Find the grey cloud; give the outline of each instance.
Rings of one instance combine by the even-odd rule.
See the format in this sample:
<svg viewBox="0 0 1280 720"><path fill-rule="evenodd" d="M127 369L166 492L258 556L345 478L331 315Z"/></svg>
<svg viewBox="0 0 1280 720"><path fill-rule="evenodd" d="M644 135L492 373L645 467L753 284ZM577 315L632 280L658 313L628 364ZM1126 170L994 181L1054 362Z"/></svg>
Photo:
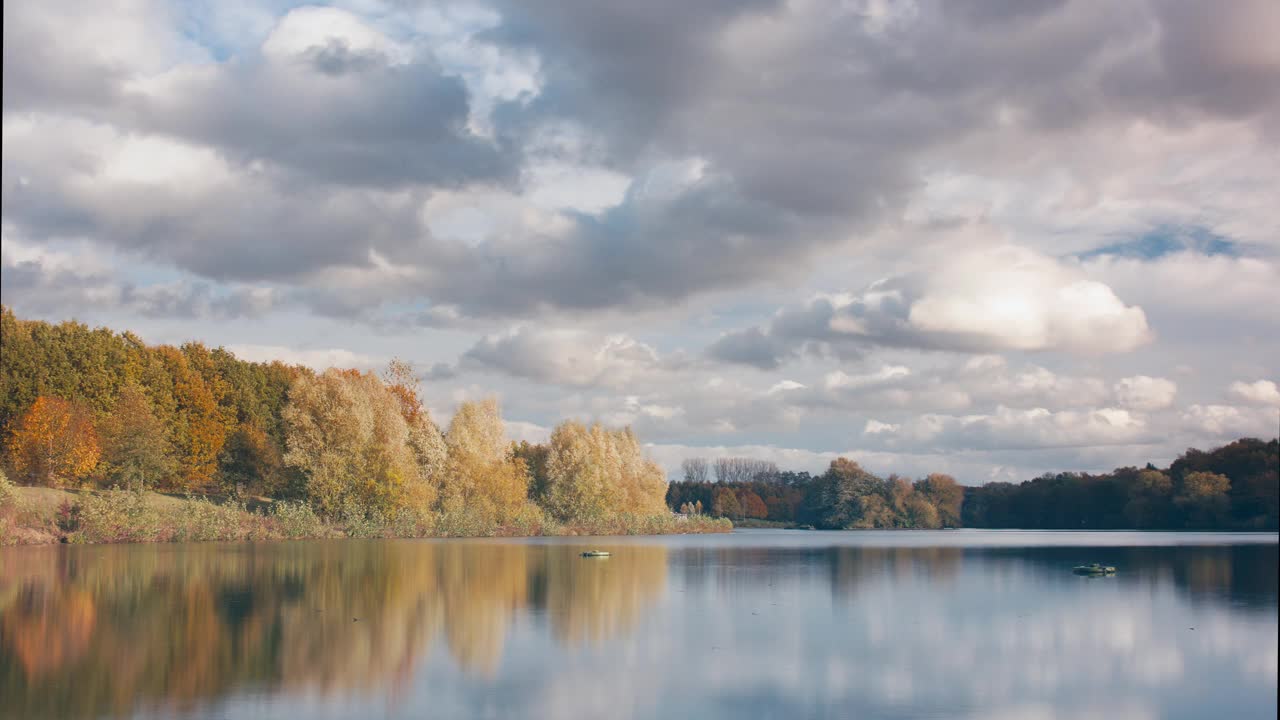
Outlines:
<svg viewBox="0 0 1280 720"><path fill-rule="evenodd" d="M602 335L576 330L542 330L526 327L517 327L503 333L483 337L462 356L459 365L465 368L495 370L512 376L572 386L593 386L626 387L638 381L680 368L685 363L680 356L661 357L652 347L623 334Z"/></svg>
<svg viewBox="0 0 1280 720"><path fill-rule="evenodd" d="M458 370L456 366L445 363L434 363L423 375L423 379L430 381L442 381L454 379L459 375Z"/></svg>
<svg viewBox="0 0 1280 720"><path fill-rule="evenodd" d="M708 348L707 353L709 357L722 362L746 365L763 370L773 370L779 367L783 360L794 353L794 349L787 346L784 341L758 328L754 328L724 334Z"/></svg>
<svg viewBox="0 0 1280 720"><path fill-rule="evenodd" d="M4 302L24 313L58 317L74 316L87 310L124 310L149 318L231 319L260 316L279 306L280 298L271 289L247 287L217 288L205 282L187 281L145 285L116 279L111 275L100 271L85 272L49 267L37 261L5 262L0 268Z"/></svg>
<svg viewBox="0 0 1280 720"><path fill-rule="evenodd" d="M454 188L475 181L513 181L518 161L515 148L474 136L466 127L470 104L462 80L447 75L428 57L407 65L390 65L374 53L356 53L334 40L295 60L258 58L234 62L211 73L192 73L159 96L132 97L128 109L145 127L216 147L244 164L263 158L303 174L308 182L321 181L349 186L397 187L409 184Z"/></svg>
<svg viewBox="0 0 1280 720"><path fill-rule="evenodd" d="M229 165L235 184L178 202L98 179L98 196L87 201L59 181L66 167L37 155L5 163L5 217L34 239L83 235L140 252L209 278L315 284L320 270L370 270L373 252L408 274L351 287L304 288L320 312L360 315L391 301L455 306L461 315L515 317L553 311L664 306L700 293L796 277L822 252L836 250L900 210L918 188L920 161L977 135L1007 137L1009 154L1049 133L1128 124L1137 119L1182 126L1206 112L1274 123L1278 69L1256 37L1275 15L1260 2L1210 14L1187 4L1109 6L1079 2L1017 3L998 13L989 5L924 2L911 14L894 5L880 18L867 6L786 5L772 2L608 3L550 1L500 4L501 22L474 41L537 54L541 93L498 106L493 139L473 135L466 123L473 104L461 79L443 69L426 47L415 47L407 64L332 38L291 58L252 53L225 61L178 67L159 80L120 84L132 71L122 60L99 62L49 35L53 26L19 7L6 11L5 76L5 108L79 113L129 132L159 133L210 148ZM565 213L566 229L551 233L529 227L474 247L434 239L419 219L421 203L439 189L501 184L514 189L540 133L566 126L582 130L582 160L641 177L661 161L699 159L701 177L658 202L635 188L620 206L597 216ZM20 189L8 178L44 166L45 181ZM818 338L817 351L858 352L858 344ZM865 321L885 320L881 341L892 344L896 316L887 311ZM947 345L983 343L956 334ZM1188 30L1202 20L1211 31L1202 35Z"/></svg>
<svg viewBox="0 0 1280 720"><path fill-rule="evenodd" d="M210 188L194 203L181 188L101 184L70 187L56 171L41 166L38 157L11 160L7 152L3 198L6 221L17 223L29 236L58 238L89 237L218 281L299 280L314 271L333 267L370 268L372 249L393 258L402 257L406 248L412 248L422 229L416 206L406 199L357 190L337 192L313 188L286 189L265 178L245 178ZM49 181L23 185L12 181L13 177L26 172Z"/></svg>

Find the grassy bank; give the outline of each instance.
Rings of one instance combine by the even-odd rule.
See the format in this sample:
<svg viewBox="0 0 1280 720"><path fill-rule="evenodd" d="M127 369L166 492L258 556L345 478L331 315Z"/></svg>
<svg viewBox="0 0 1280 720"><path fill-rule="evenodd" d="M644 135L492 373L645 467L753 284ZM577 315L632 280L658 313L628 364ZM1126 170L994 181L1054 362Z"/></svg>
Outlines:
<svg viewBox="0 0 1280 720"><path fill-rule="evenodd" d="M618 515L592 523L560 524L536 513L507 526L488 527L468 517L400 517L354 516L342 521L323 521L304 503L263 500L248 502L217 498L174 496L152 492L106 491L80 491L35 487L19 487L0 481L0 545L213 541L268 541L298 539L356 537L436 537L638 535L729 532L733 525L727 520L698 516L684 518L671 515L649 516Z"/></svg>
<svg viewBox="0 0 1280 720"><path fill-rule="evenodd" d="M734 528L751 529L796 529L800 527L797 523L786 521L775 521L753 518L745 518L734 521Z"/></svg>

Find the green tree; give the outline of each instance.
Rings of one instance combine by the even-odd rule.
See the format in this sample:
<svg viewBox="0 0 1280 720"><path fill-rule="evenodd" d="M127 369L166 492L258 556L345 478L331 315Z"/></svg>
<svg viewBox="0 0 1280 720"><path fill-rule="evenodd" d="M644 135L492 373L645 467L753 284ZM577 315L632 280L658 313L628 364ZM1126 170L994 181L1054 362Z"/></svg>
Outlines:
<svg viewBox="0 0 1280 720"><path fill-rule="evenodd" d="M106 476L115 483L131 489L146 489L155 487L172 474L176 467L173 449L167 437L167 430L154 413L151 403L143 389L136 385L125 385L113 407L100 424L103 453L102 459Z"/></svg>
<svg viewBox="0 0 1280 720"><path fill-rule="evenodd" d="M717 487L714 493L712 511L713 515L733 519L740 519L742 516L742 508L739 500L735 492L730 487Z"/></svg>

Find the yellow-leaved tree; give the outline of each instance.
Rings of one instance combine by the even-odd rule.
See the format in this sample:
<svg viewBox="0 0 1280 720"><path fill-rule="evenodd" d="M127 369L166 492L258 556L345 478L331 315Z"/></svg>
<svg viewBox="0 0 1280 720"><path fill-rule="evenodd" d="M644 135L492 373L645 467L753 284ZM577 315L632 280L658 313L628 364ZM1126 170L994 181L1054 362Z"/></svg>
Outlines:
<svg viewBox="0 0 1280 720"><path fill-rule="evenodd" d="M432 419L420 396L420 385L411 365L398 359L393 359L383 377L387 390L394 399L408 427L408 442L415 455L422 475L434 489L441 483L447 469L447 450L442 432Z"/></svg>
<svg viewBox="0 0 1280 720"><path fill-rule="evenodd" d="M403 415L398 400L374 374L331 369L317 376L303 375L295 382L282 415L286 425L285 463L303 472L309 501L320 514L332 517L378 513L386 517L405 510L425 518L437 494L431 478L424 473L410 441L410 428Z"/></svg>
<svg viewBox="0 0 1280 720"><path fill-rule="evenodd" d="M657 464L645 458L641 446L630 429L608 430L597 424L589 428L575 421L567 421L556 427L551 436L547 464L546 508L558 519L565 521L597 521L616 514L655 515L668 513L665 502L666 484L665 474Z"/></svg>
<svg viewBox="0 0 1280 720"><path fill-rule="evenodd" d="M9 439L9 452L14 471L27 482L53 486L60 486L87 477L97 465L100 457L100 445L90 412L82 406L57 397L39 396L28 410L18 420Z"/></svg>
<svg viewBox="0 0 1280 720"><path fill-rule="evenodd" d="M440 487L440 510L449 518L468 517L480 524L489 526L506 524L515 520L527 502L528 475L523 461L511 454L497 400L490 398L481 401L461 403L451 421L445 439L448 456L448 467Z"/></svg>

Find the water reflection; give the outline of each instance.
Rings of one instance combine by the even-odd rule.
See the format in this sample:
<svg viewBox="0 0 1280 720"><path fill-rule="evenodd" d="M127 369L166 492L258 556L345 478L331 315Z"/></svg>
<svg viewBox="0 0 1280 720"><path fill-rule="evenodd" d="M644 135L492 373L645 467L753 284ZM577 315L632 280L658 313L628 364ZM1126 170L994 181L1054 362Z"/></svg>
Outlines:
<svg viewBox="0 0 1280 720"><path fill-rule="evenodd" d="M574 542L466 541L350 541L245 545L68 547L0 550L0 717L57 718L145 715L200 717L788 717L1274 717L1277 663L1277 547L1273 539L1258 545L1122 546L1111 540L1089 547L984 545L958 533L924 544L919 534L899 534L908 546L895 546L874 535L811 533L797 540L791 535L617 540L607 561L583 560ZM1071 565L1094 560L1122 568L1119 576L1094 580L1071 575Z"/></svg>
<svg viewBox="0 0 1280 720"><path fill-rule="evenodd" d="M0 574L0 713L21 717L79 717L129 713L138 704L161 703L180 711L243 686L336 694L385 688L401 692L440 636L453 661L467 672L488 676L497 673L509 627L521 611L543 611L549 618L553 636L565 643L600 642L626 632L666 585L667 549L658 545L620 549L607 563L583 562L574 547L486 543L380 542L333 542L246 546L209 545L26 549L4 553Z"/></svg>

